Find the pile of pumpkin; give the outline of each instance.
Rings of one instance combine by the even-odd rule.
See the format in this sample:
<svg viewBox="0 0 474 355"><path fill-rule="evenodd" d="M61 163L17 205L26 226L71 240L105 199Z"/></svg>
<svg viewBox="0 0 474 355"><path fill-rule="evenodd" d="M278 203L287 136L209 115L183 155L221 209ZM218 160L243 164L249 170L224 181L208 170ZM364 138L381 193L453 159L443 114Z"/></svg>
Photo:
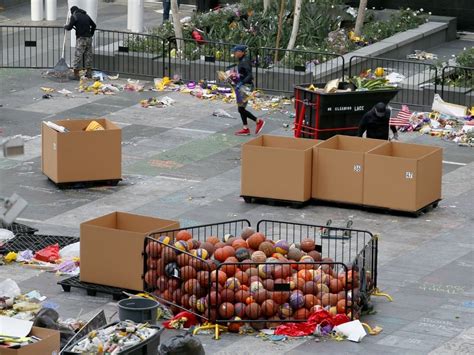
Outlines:
<svg viewBox="0 0 474 355"><path fill-rule="evenodd" d="M214 236L209 236L203 243L197 240L186 230L179 231L174 237L162 236L158 239L147 239L146 252L146 272L144 276L147 290L173 305L172 310L176 313L184 308L213 321L231 320L234 325L240 320L248 321L253 326L257 328L277 326L283 320L303 320L308 318L311 313L323 307L327 309L333 314L344 313L350 316L359 297L359 276L356 270L347 270L330 258L323 258L316 245L314 240L309 238L301 240L300 244L289 244L286 240L273 241L249 227L244 229L239 237L227 235L221 240Z"/></svg>

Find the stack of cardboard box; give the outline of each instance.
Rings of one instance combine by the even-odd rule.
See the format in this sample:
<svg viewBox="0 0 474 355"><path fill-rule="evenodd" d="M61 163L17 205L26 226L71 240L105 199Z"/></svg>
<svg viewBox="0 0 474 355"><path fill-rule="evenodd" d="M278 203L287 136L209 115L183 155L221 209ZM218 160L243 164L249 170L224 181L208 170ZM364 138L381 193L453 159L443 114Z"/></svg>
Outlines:
<svg viewBox="0 0 474 355"><path fill-rule="evenodd" d="M269 199L305 202L312 198L318 200L330 201L376 207L409 212L415 212L441 199L442 148L424 145L410 144L347 136L335 136L323 142L313 140L263 135L243 145L242 152L242 164L241 195L247 197L257 197Z"/></svg>

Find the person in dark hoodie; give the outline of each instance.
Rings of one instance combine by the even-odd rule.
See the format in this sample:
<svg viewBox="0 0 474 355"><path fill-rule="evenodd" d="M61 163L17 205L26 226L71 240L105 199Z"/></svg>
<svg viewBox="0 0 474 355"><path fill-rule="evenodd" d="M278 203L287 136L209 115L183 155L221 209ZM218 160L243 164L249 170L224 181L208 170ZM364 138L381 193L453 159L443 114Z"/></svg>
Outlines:
<svg viewBox="0 0 474 355"><path fill-rule="evenodd" d="M235 135L245 136L250 135L250 131L248 127L248 123L247 119L251 119L256 123L255 134L258 135L264 126L265 121L256 117L250 112L246 108L248 101L248 97L247 93L253 89L253 79L252 68L250 59L247 55L247 46L243 45L238 45L232 48L235 57L239 61L237 66L238 80L235 89L236 99L238 107L238 111L241 117L243 125L243 128L235 133Z"/></svg>
<svg viewBox="0 0 474 355"><path fill-rule="evenodd" d="M390 118L391 112L389 108L383 103L379 102L368 112L364 114L359 125L358 136L361 138L366 131L366 137L375 139L388 140L389 138L389 128L393 133L394 139L398 139L398 135L396 127L390 125Z"/></svg>
<svg viewBox="0 0 474 355"><path fill-rule="evenodd" d="M93 58L92 49L92 39L97 25L94 22L86 12L76 6L70 7L71 15L68 23L63 27L69 31L75 28L76 34L76 46L75 55L73 63L73 67L74 73L71 79L76 80L80 80L80 64L82 59L86 72L85 77L92 78L92 62Z"/></svg>

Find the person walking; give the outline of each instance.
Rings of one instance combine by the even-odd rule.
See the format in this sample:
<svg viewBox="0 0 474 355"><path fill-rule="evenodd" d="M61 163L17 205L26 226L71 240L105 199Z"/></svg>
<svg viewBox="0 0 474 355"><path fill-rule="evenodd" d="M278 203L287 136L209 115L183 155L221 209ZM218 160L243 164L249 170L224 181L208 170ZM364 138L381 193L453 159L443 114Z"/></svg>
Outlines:
<svg viewBox="0 0 474 355"><path fill-rule="evenodd" d="M63 27L68 31L75 29L76 33L76 46L73 67L74 73L71 80L80 80L80 65L82 60L86 72L85 76L88 78L92 78L92 62L93 58L92 51L92 38L96 29L96 25L87 13L86 11L75 6L70 7L71 16L68 23Z"/></svg>
<svg viewBox="0 0 474 355"><path fill-rule="evenodd" d="M390 125L390 121L391 111L383 102L379 102L369 111L363 115L359 125L358 136L362 137L364 133L366 133L366 137L375 139L388 140L389 138L389 127L393 134L393 138L398 141L398 134L397 130L395 126Z"/></svg>
<svg viewBox="0 0 474 355"><path fill-rule="evenodd" d="M233 55L238 59L237 72L238 76L235 88L236 99L239 113L243 124L243 128L235 133L235 135L245 136L250 135L250 130L248 127L248 119L253 120L256 124L255 135L259 134L265 125L265 121L263 119L259 119L246 109L248 102L248 95L253 89L253 78L251 62L249 57L247 54L247 46L243 45L238 45L232 48Z"/></svg>

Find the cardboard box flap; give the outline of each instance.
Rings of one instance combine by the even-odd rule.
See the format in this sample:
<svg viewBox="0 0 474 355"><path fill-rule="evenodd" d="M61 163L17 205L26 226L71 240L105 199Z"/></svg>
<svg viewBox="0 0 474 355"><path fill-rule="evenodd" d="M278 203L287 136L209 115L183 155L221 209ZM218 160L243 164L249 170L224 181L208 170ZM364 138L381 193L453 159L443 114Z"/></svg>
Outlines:
<svg viewBox="0 0 474 355"><path fill-rule="evenodd" d="M78 131L83 132L89 124L90 122L95 121L102 125L106 130L116 130L121 129L110 121L104 118L92 118L90 119L68 119L53 121L57 124L67 128L69 131L73 132Z"/></svg>
<svg viewBox="0 0 474 355"><path fill-rule="evenodd" d="M379 146L387 143L386 141L375 139L357 137L337 135L319 144L317 148L324 149L332 149L348 151L359 152L367 152Z"/></svg>
<svg viewBox="0 0 474 355"><path fill-rule="evenodd" d="M100 217L83 223L85 225L89 225L101 227L109 229L113 229L144 234L166 227L177 222L169 220L165 220L152 217L131 214L123 212L113 212L113 213L106 215Z"/></svg>
<svg viewBox="0 0 474 355"><path fill-rule="evenodd" d="M403 143L399 142L391 142L383 146L377 147L369 151L368 154L374 154L409 159L420 159L439 151L443 148L437 147L424 145Z"/></svg>
<svg viewBox="0 0 474 355"><path fill-rule="evenodd" d="M281 136L263 135L252 140L244 144L244 146L250 146L270 148L290 150L297 150L302 151L310 149L319 144L321 142L313 139L296 138L292 137Z"/></svg>

